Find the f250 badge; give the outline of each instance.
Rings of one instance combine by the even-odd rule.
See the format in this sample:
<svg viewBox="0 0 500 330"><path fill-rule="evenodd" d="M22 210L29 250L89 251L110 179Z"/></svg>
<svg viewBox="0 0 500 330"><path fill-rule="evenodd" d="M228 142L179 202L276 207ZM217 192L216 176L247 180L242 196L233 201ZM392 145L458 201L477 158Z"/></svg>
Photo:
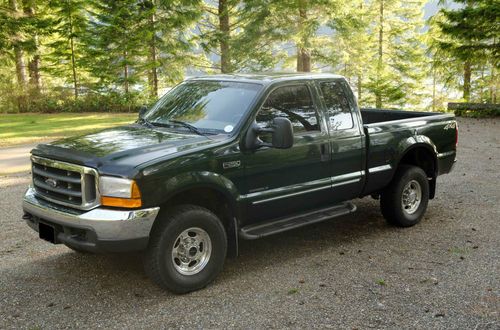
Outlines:
<svg viewBox="0 0 500 330"><path fill-rule="evenodd" d="M455 129L456 127L456 123L454 122L450 122L452 123L447 123L449 124L445 125L443 129L446 130L451 129Z"/></svg>
<svg viewBox="0 0 500 330"><path fill-rule="evenodd" d="M237 168L241 166L241 161L239 160L235 161L225 162L223 164L223 169Z"/></svg>

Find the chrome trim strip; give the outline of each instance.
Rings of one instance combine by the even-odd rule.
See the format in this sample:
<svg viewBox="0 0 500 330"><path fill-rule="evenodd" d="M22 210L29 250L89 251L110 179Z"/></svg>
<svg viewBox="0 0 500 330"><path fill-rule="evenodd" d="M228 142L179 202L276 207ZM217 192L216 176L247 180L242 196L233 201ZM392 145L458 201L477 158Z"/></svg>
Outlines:
<svg viewBox="0 0 500 330"><path fill-rule="evenodd" d="M32 155L30 160L34 163L64 170L76 172L80 173L80 179L82 204L80 205L69 203L52 198L42 194L38 194L39 197L54 203L82 210L89 210L100 205L99 180L98 171L92 168L69 163L53 160ZM95 199L91 201L87 201L85 196L86 186L86 175L90 175L94 176L95 192ZM33 174L32 176L32 181L35 185Z"/></svg>
<svg viewBox="0 0 500 330"><path fill-rule="evenodd" d="M306 190L298 192L282 195L269 198L256 201L252 202L252 204L259 204L275 200L280 199L291 197L311 192L327 189L329 189L332 187L329 185L327 186L319 187Z"/></svg>
<svg viewBox="0 0 500 330"><path fill-rule="evenodd" d="M333 182L337 182L354 178L360 178L365 175L365 171L357 171L355 172L347 173L345 174L332 177L331 178Z"/></svg>
<svg viewBox="0 0 500 330"><path fill-rule="evenodd" d="M333 182L332 187L342 186L343 185L359 182L361 179L361 177L353 179L352 180L344 181L336 183L334 183Z"/></svg>
<svg viewBox="0 0 500 330"><path fill-rule="evenodd" d="M349 173L342 175L332 177L332 188L353 183L359 182L364 175L365 175L365 171L363 169L362 171L358 171Z"/></svg>
<svg viewBox="0 0 500 330"><path fill-rule="evenodd" d="M456 155L456 151L452 150L452 151L445 152L443 153L439 153L437 154L437 158L442 158L454 155L455 153Z"/></svg>
<svg viewBox="0 0 500 330"><path fill-rule="evenodd" d="M369 173L374 173L384 171L391 170L392 168L392 166L388 164L387 165L383 165L370 168L368 170Z"/></svg>
<svg viewBox="0 0 500 330"><path fill-rule="evenodd" d="M96 234L98 239L105 240L113 240L117 241L138 238L148 237L153 224L160 209L159 207L135 210L117 210L100 208L96 208L89 211L78 211L48 202L37 195L34 188L29 187L23 199L23 210L39 218L59 224L63 226L92 229Z"/></svg>
<svg viewBox="0 0 500 330"><path fill-rule="evenodd" d="M357 171L341 175L307 182L295 185L272 189L264 191L252 193L245 195L240 196L245 199L265 195L270 195L284 191L288 191L303 186L312 186L322 184L326 184L323 186L317 187L304 190L276 196L266 198L252 202L253 205L259 204L271 201L295 196L308 193L326 189L330 189L333 187L358 182L362 179L360 178L365 175L365 171Z"/></svg>
<svg viewBox="0 0 500 330"><path fill-rule="evenodd" d="M264 195L272 195L272 194L295 189L302 187L305 187L319 185L324 184L327 188L331 182L330 177L311 181L303 183L277 188L250 193L245 195L242 195L241 198L246 199Z"/></svg>

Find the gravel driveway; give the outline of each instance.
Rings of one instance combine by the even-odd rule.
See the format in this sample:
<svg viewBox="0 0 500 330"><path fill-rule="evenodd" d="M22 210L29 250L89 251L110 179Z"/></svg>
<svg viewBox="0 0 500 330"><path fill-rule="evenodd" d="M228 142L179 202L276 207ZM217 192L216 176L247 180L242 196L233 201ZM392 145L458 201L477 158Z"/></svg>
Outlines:
<svg viewBox="0 0 500 330"><path fill-rule="evenodd" d="M141 255L80 255L60 245L54 246L40 240L21 220L21 197L29 181L27 176L0 177L0 328L156 328L160 327L207 328L234 327L243 328L282 327L303 328L413 328L500 329L500 323L500 170L500 119L481 120L461 119L458 163L451 174L439 178L437 197L430 203L424 222L412 228L402 229L388 226L380 214L377 201L367 198L355 201L359 209L355 214L255 241L241 242L241 257L227 261L223 273L207 289L181 296L172 295L152 285L142 272Z"/></svg>

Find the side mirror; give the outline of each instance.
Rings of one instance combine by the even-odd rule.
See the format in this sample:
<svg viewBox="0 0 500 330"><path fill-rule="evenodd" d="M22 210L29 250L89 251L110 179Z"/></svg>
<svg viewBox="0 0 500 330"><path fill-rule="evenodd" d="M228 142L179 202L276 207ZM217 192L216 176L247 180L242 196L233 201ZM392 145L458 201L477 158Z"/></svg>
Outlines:
<svg viewBox="0 0 500 330"><path fill-rule="evenodd" d="M138 115L140 120L142 117L143 119L144 114L148 111L148 107L144 105L140 107Z"/></svg>
<svg viewBox="0 0 500 330"><path fill-rule="evenodd" d="M273 128L272 135L272 147L282 149L292 148L293 144L293 127L291 122L289 119L282 117L278 117L273 120L272 130Z"/></svg>
<svg viewBox="0 0 500 330"><path fill-rule="evenodd" d="M271 127L267 128L262 128L258 126L256 122L254 122L248 131L246 136L245 143L245 147L248 149L257 149L263 146L266 146L281 149L285 149L289 148L293 146L293 128L291 123L289 119L282 117L278 117L273 120ZM268 133L272 134L272 143L266 143L262 141L259 137L259 135Z"/></svg>

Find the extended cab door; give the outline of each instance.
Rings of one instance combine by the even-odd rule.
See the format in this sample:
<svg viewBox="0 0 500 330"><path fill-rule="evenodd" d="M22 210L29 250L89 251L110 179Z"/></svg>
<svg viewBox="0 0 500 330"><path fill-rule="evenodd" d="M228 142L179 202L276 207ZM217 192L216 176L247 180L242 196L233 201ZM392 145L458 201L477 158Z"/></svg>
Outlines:
<svg viewBox="0 0 500 330"><path fill-rule="evenodd" d="M348 84L342 79L331 79L333 80L316 81L316 83L325 112L331 138L331 169L333 196L332 201L337 202L348 200L359 196L362 190L365 179L365 139L360 120L359 113L354 96Z"/></svg>
<svg viewBox="0 0 500 330"><path fill-rule="evenodd" d="M300 81L288 83L275 88L270 91L255 118L258 125L262 127L268 127L275 117L286 117L292 122L294 133L294 146L288 149L277 149L265 147L243 153L243 160L246 169L247 187L247 193L243 196L247 206L247 221L251 223L284 216L309 209L320 207L331 203L331 181L330 177L331 167L330 142L325 117L318 109L318 102L313 83ZM271 135L263 135L259 137L266 142L271 142Z"/></svg>

